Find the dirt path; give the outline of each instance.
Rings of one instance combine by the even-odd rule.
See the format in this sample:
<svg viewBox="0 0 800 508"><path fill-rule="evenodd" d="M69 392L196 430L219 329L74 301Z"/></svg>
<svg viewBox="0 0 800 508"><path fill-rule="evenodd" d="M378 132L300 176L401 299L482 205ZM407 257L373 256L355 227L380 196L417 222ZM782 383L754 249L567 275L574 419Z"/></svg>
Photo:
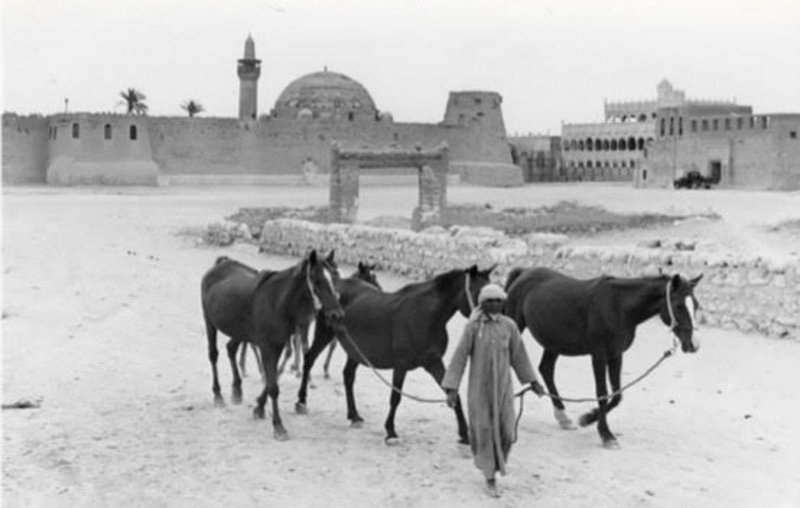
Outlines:
<svg viewBox="0 0 800 508"><path fill-rule="evenodd" d="M289 375L281 379L281 408L292 440L275 443L268 423L251 419L250 408L259 387L253 376L245 381L245 405L213 408L199 301L199 278L218 255L227 254L259 267L283 268L293 260L260 256L251 247L197 248L192 239L174 235L180 228L213 222L243 206L260 206L265 201L302 205L324 203L324 189L280 189L265 197L258 193L222 192L212 196L201 190L126 191L121 194L73 189L65 191L12 189L3 194L3 402L41 400L40 409L3 411L3 505L12 506L486 506L479 474L456 442L455 418L443 404L425 405L404 400L396 419L402 443L394 448L383 445L383 422L388 406L388 390L366 370L360 368L356 387L360 411L367 421L362 430L347 428L341 378L342 354L336 355L333 380L322 380L319 368L309 398L310 414L304 417L291 412L299 382ZM528 398L508 476L501 479L503 495L497 506L797 506L800 501L800 441L796 440L800 345L710 329L704 331L701 353L673 357L640 388L634 388L609 420L623 447L617 451L602 450L594 428L568 432L557 429L548 403ZM662 326L645 323L622 371L629 380L651 364L671 342ZM559 360L558 378L564 394L590 395L592 383L588 358ZM424 372L413 372L406 382L407 391L435 398L439 391ZM381 282L390 290L407 282L379 272ZM454 341L464 322L459 316L448 325ZM230 383L229 368L221 357L222 383ZM533 361L541 356L537 345L526 339ZM783 219L782 210L769 215L762 211L765 222ZM568 411L576 418L586 407L571 406ZM470 198L472 187L450 193ZM396 191L373 189L389 197Z"/></svg>

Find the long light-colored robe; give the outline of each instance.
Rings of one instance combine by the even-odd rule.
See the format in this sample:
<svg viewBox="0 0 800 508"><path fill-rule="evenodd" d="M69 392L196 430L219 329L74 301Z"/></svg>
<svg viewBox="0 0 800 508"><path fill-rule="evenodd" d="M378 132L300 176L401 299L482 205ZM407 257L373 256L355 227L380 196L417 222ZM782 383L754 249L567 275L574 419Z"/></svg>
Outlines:
<svg viewBox="0 0 800 508"><path fill-rule="evenodd" d="M470 368L468 382L468 411L470 442L476 467L483 472L486 478L492 478L497 470L505 475L505 466L511 446L516 437L515 430L514 394L510 372L513 367L520 384L528 384L537 379L525 349L516 324L505 315L489 316L482 312L468 322L451 360L442 383L443 388L458 390L468 359L470 359Z"/></svg>

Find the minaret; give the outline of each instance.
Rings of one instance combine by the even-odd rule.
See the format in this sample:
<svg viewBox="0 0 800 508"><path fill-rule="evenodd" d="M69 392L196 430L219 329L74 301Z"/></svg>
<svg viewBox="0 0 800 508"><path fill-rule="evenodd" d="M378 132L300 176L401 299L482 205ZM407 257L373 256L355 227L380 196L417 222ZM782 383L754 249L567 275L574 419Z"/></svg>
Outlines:
<svg viewBox="0 0 800 508"><path fill-rule="evenodd" d="M239 115L239 120L257 120L257 82L260 75L260 65L261 61L255 58L255 54L254 41L249 33L245 43L244 58L238 61L237 69L240 80Z"/></svg>

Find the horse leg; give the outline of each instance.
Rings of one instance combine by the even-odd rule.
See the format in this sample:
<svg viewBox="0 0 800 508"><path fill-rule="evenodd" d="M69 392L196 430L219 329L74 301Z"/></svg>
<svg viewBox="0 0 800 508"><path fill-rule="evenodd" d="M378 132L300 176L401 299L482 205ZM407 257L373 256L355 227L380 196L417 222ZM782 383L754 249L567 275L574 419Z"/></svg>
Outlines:
<svg viewBox="0 0 800 508"><path fill-rule="evenodd" d="M268 395L271 401L273 432L275 440L284 441L288 439L288 434L282 423L279 411L278 402L279 391L277 366L281 351L281 346L261 345L261 352L262 362L264 366L266 380L264 389L257 399L254 411L254 417L260 419L265 417L264 407Z"/></svg>
<svg viewBox="0 0 800 508"><path fill-rule="evenodd" d="M615 395L610 400L606 409L606 413L610 413L622 400L622 394L618 392L620 388L622 360L622 354L608 360L608 373L612 391ZM598 417L598 409L596 408L584 416L584 420L589 424L594 423Z"/></svg>
<svg viewBox="0 0 800 508"><path fill-rule="evenodd" d="M250 342L250 345L258 367L259 372L262 382L264 382L266 378L265 377L265 373L259 350L255 343Z"/></svg>
<svg viewBox="0 0 800 508"><path fill-rule="evenodd" d="M242 400L242 382L237 365L236 356L237 351L241 344L242 348L242 351L246 351L248 343L232 338L227 343L228 355L233 375L231 399L234 404L240 404Z"/></svg>
<svg viewBox="0 0 800 508"><path fill-rule="evenodd" d="M358 413L356 407L353 388L355 379L358 362L348 357L343 372L343 376L346 394L347 410L347 417L350 421L353 428L362 428L363 420Z"/></svg>
<svg viewBox="0 0 800 508"><path fill-rule="evenodd" d="M302 414L306 414L308 410L306 404L307 391L310 375L310 371L318 355L323 351L325 347L333 338L333 332L329 329L325 323L324 318L318 318L315 330L314 340L310 348L305 354L303 362L303 370L300 387L298 393L298 399L295 405L295 412Z"/></svg>
<svg viewBox="0 0 800 508"><path fill-rule="evenodd" d="M294 333L290 338L286 345L286 349L282 360L279 367L278 366L277 372L279 375L283 373L286 365L292 355L293 351Z"/></svg>
<svg viewBox="0 0 800 508"><path fill-rule="evenodd" d="M308 351L309 347L308 338L309 324L298 326L296 337L295 352L294 362L292 368L292 370L296 372L296 377L300 378L302 374L301 367L301 362Z"/></svg>
<svg viewBox="0 0 800 508"><path fill-rule="evenodd" d="M544 350L539 366L539 370L550 394L554 396L551 398L554 409L554 414L559 426L563 429L572 430L577 428L569 417L567 416L563 402L558 397L558 393L554 379L554 372L558 354L548 350Z"/></svg>
<svg viewBox="0 0 800 508"><path fill-rule="evenodd" d="M615 437L608 427L606 415L608 403L606 399L607 391L606 379L607 359L602 354L592 354L592 363L596 389L596 394L599 400L599 407L597 411L597 416L598 432L603 442L603 446L607 448L617 448L618 444ZM590 424L591 412L581 415L579 422L582 427Z"/></svg>
<svg viewBox="0 0 800 508"><path fill-rule="evenodd" d="M208 353L209 360L211 365L213 381L212 382L212 390L214 397L214 404L218 406L224 405L224 400L221 394L221 391L219 383L217 365L216 365L218 357L218 349L216 344L217 330L211 322L207 319L205 319L206 331L207 331Z"/></svg>
<svg viewBox="0 0 800 508"><path fill-rule="evenodd" d="M324 377L326 379L330 379L329 368L332 356L334 351L336 347L336 342L332 341L329 346L326 358L323 365Z"/></svg>
<svg viewBox="0 0 800 508"><path fill-rule="evenodd" d="M469 444L468 429L459 395L456 400L456 404L454 408L457 420L459 439L459 444ZM437 384L441 386L442 381L445 373L445 368L443 362L440 360L424 367L427 372L436 380Z"/></svg>
<svg viewBox="0 0 800 508"><path fill-rule="evenodd" d="M246 361L247 343L242 343L242 348L239 354L239 368L241 372L241 377L247 377L246 366Z"/></svg>
<svg viewBox="0 0 800 508"><path fill-rule="evenodd" d="M400 369L395 369L393 372L393 378L392 383L394 388L392 391L390 398L390 410L385 423L385 429L387 434L384 441L389 445L396 444L398 440L398 437L395 431L394 420L397 408L401 399L401 393L406 374L406 370Z"/></svg>

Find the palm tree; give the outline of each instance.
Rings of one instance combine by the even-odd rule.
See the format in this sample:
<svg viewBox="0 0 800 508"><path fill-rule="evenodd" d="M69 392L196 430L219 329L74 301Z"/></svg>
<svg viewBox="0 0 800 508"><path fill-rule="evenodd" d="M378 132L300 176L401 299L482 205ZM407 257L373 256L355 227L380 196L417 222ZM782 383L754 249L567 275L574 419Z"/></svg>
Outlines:
<svg viewBox="0 0 800 508"><path fill-rule="evenodd" d="M189 117L191 118L200 113L204 111L204 108L201 103L200 103L191 99L181 104L181 108L188 113Z"/></svg>
<svg viewBox="0 0 800 508"><path fill-rule="evenodd" d="M119 104L127 106L127 114L137 114L146 115L148 111L148 106L143 101L147 98L144 94L134 88L128 88L128 89L120 92L119 94L123 100Z"/></svg>

